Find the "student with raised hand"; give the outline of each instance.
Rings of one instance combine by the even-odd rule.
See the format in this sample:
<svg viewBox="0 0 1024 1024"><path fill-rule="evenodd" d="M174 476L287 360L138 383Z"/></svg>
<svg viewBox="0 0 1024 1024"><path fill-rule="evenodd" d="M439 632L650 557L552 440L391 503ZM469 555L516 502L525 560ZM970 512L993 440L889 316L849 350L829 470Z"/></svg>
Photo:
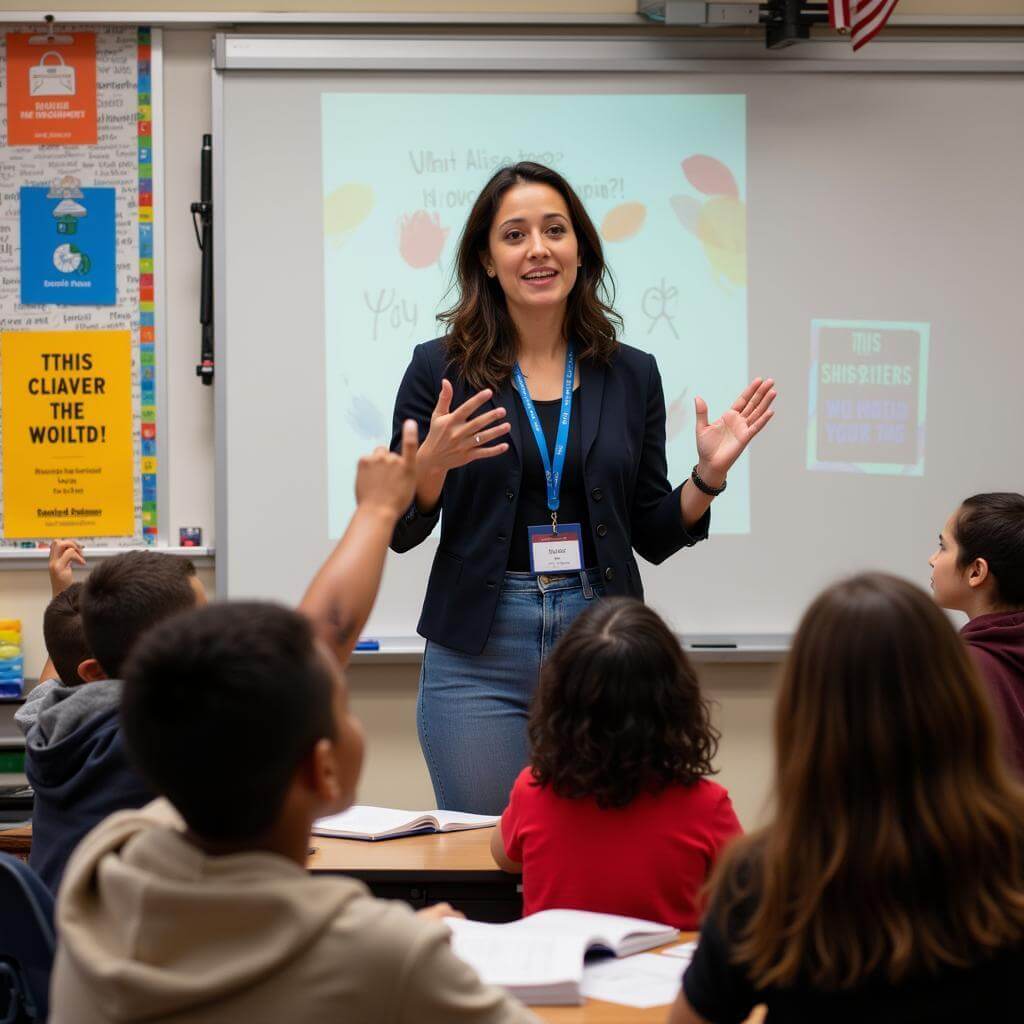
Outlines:
<svg viewBox="0 0 1024 1024"><path fill-rule="evenodd" d="M363 730L350 711L342 664L372 608L394 522L413 496L416 425L409 424L400 457L380 449L359 463L356 485L358 506L344 536L310 587L299 613L271 603L226 603L194 611L162 625L145 638L127 668L122 725L130 753L162 799L141 810L115 815L90 834L72 860L57 903L59 947L51 991L51 1024L95 1024L112 1020L172 1021L176 1024L252 1021L344 1021L348 1024L519 1024L535 1018L504 992L487 986L450 950L448 930L438 918L452 909L444 906L415 914L404 903L374 899L362 883L346 877L315 877L304 870L312 821L353 803L363 756Z"/></svg>
<svg viewBox="0 0 1024 1024"><path fill-rule="evenodd" d="M696 952L670 1016L671 1024L743 1022L755 1004L767 1004L769 1021L939 1024L1010 1019L1019 1003L1024 962L1024 792L1005 768L985 688L949 620L921 589L893 576L866 574L835 584L813 601L799 625L783 675L775 712L776 767L773 820L765 828L733 844L715 872L711 901Z"/></svg>
<svg viewBox="0 0 1024 1024"><path fill-rule="evenodd" d="M694 671L678 641L657 613L632 598L608 598L585 611L574 621L544 665L529 722L532 761L518 776L490 849L503 869L523 872L523 914L557 907L619 914L663 922L687 931L698 927L700 893L721 850L741 829L725 788L710 780L718 738Z"/></svg>
<svg viewBox="0 0 1024 1024"><path fill-rule="evenodd" d="M72 541L58 541L51 547L50 570L55 596L43 620L50 657L61 663L60 676L43 682L30 696L18 721L26 735L26 774L35 794L32 849L28 861L51 891L57 890L69 855L83 837L104 818L118 810L143 806L154 794L126 759L120 731L119 712L122 692L121 669L130 649L145 631L163 619L206 600L191 561L152 551L129 551L99 563L77 593L71 582L71 563L85 564L78 544ZM86 658L79 658L77 610L71 604L77 595ZM52 660L43 674L58 676Z"/></svg>
<svg viewBox="0 0 1024 1024"><path fill-rule="evenodd" d="M1024 776L1024 495L1006 492L977 494L966 499L947 521L940 534L938 547L930 560L934 598L944 608L963 611L970 619L960 632L991 693L1000 718L1006 752L1019 775Z"/></svg>

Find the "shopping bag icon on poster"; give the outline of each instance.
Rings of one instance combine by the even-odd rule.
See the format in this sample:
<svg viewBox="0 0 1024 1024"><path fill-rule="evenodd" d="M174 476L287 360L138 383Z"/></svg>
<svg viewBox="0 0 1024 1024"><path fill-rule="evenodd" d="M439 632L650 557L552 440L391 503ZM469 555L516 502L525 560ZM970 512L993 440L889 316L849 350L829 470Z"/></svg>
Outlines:
<svg viewBox="0 0 1024 1024"><path fill-rule="evenodd" d="M31 67L29 73L31 96L71 96L75 94L75 69L65 64L60 52L50 50L43 54L38 65ZM47 58L56 58L59 63L48 63Z"/></svg>

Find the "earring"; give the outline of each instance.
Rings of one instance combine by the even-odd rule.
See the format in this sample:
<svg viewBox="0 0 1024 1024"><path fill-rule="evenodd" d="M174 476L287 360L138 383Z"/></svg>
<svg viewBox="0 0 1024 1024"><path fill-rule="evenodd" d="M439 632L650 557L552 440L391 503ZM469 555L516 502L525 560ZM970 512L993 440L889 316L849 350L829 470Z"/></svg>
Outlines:
<svg viewBox="0 0 1024 1024"><path fill-rule="evenodd" d="M488 269L487 272L488 277L493 278L495 275L495 271L492 269Z"/></svg>

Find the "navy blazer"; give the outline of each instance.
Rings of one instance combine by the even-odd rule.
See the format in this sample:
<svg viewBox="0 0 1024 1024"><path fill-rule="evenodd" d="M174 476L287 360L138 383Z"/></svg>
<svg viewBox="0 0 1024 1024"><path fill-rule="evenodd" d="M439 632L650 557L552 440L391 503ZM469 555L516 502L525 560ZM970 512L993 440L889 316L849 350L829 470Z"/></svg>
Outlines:
<svg viewBox="0 0 1024 1024"><path fill-rule="evenodd" d="M582 462L594 547L607 593L643 598L643 587L633 551L655 564L707 537L710 510L690 532L682 523L679 488L673 489L667 477L664 394L654 356L622 344L607 366L583 359L579 364ZM487 641L508 561L522 472L521 445L535 441L520 436L513 386L509 379L479 411L502 406L508 411L510 449L504 455L476 461L447 473L439 505L431 514L422 514L413 503L394 529L391 546L396 553L406 551L425 540L441 517L441 533L417 631L427 639L465 653L480 654ZM402 422L411 418L418 422L421 443L426 436L445 375L453 384L453 410L475 392L450 366L443 337L416 346L397 394L391 448L398 451Z"/></svg>

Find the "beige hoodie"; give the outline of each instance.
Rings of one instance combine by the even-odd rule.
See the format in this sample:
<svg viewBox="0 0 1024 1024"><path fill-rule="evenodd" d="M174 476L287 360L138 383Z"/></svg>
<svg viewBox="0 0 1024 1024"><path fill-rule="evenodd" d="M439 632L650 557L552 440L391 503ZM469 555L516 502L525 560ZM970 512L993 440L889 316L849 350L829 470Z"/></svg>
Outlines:
<svg viewBox="0 0 1024 1024"><path fill-rule="evenodd" d="M374 899L360 882L342 877L314 877L281 856L257 852L217 857L207 856L184 837L182 821L166 801L158 800L142 809L114 814L89 834L70 860L57 902L59 946L51 988L51 1024L151 1021L251 1024L309 1021L370 1022L464 1022L470 1024L517 1024L536 1021L526 1009L499 990L483 985L472 970L452 955L443 923L417 920L407 905Z"/></svg>

